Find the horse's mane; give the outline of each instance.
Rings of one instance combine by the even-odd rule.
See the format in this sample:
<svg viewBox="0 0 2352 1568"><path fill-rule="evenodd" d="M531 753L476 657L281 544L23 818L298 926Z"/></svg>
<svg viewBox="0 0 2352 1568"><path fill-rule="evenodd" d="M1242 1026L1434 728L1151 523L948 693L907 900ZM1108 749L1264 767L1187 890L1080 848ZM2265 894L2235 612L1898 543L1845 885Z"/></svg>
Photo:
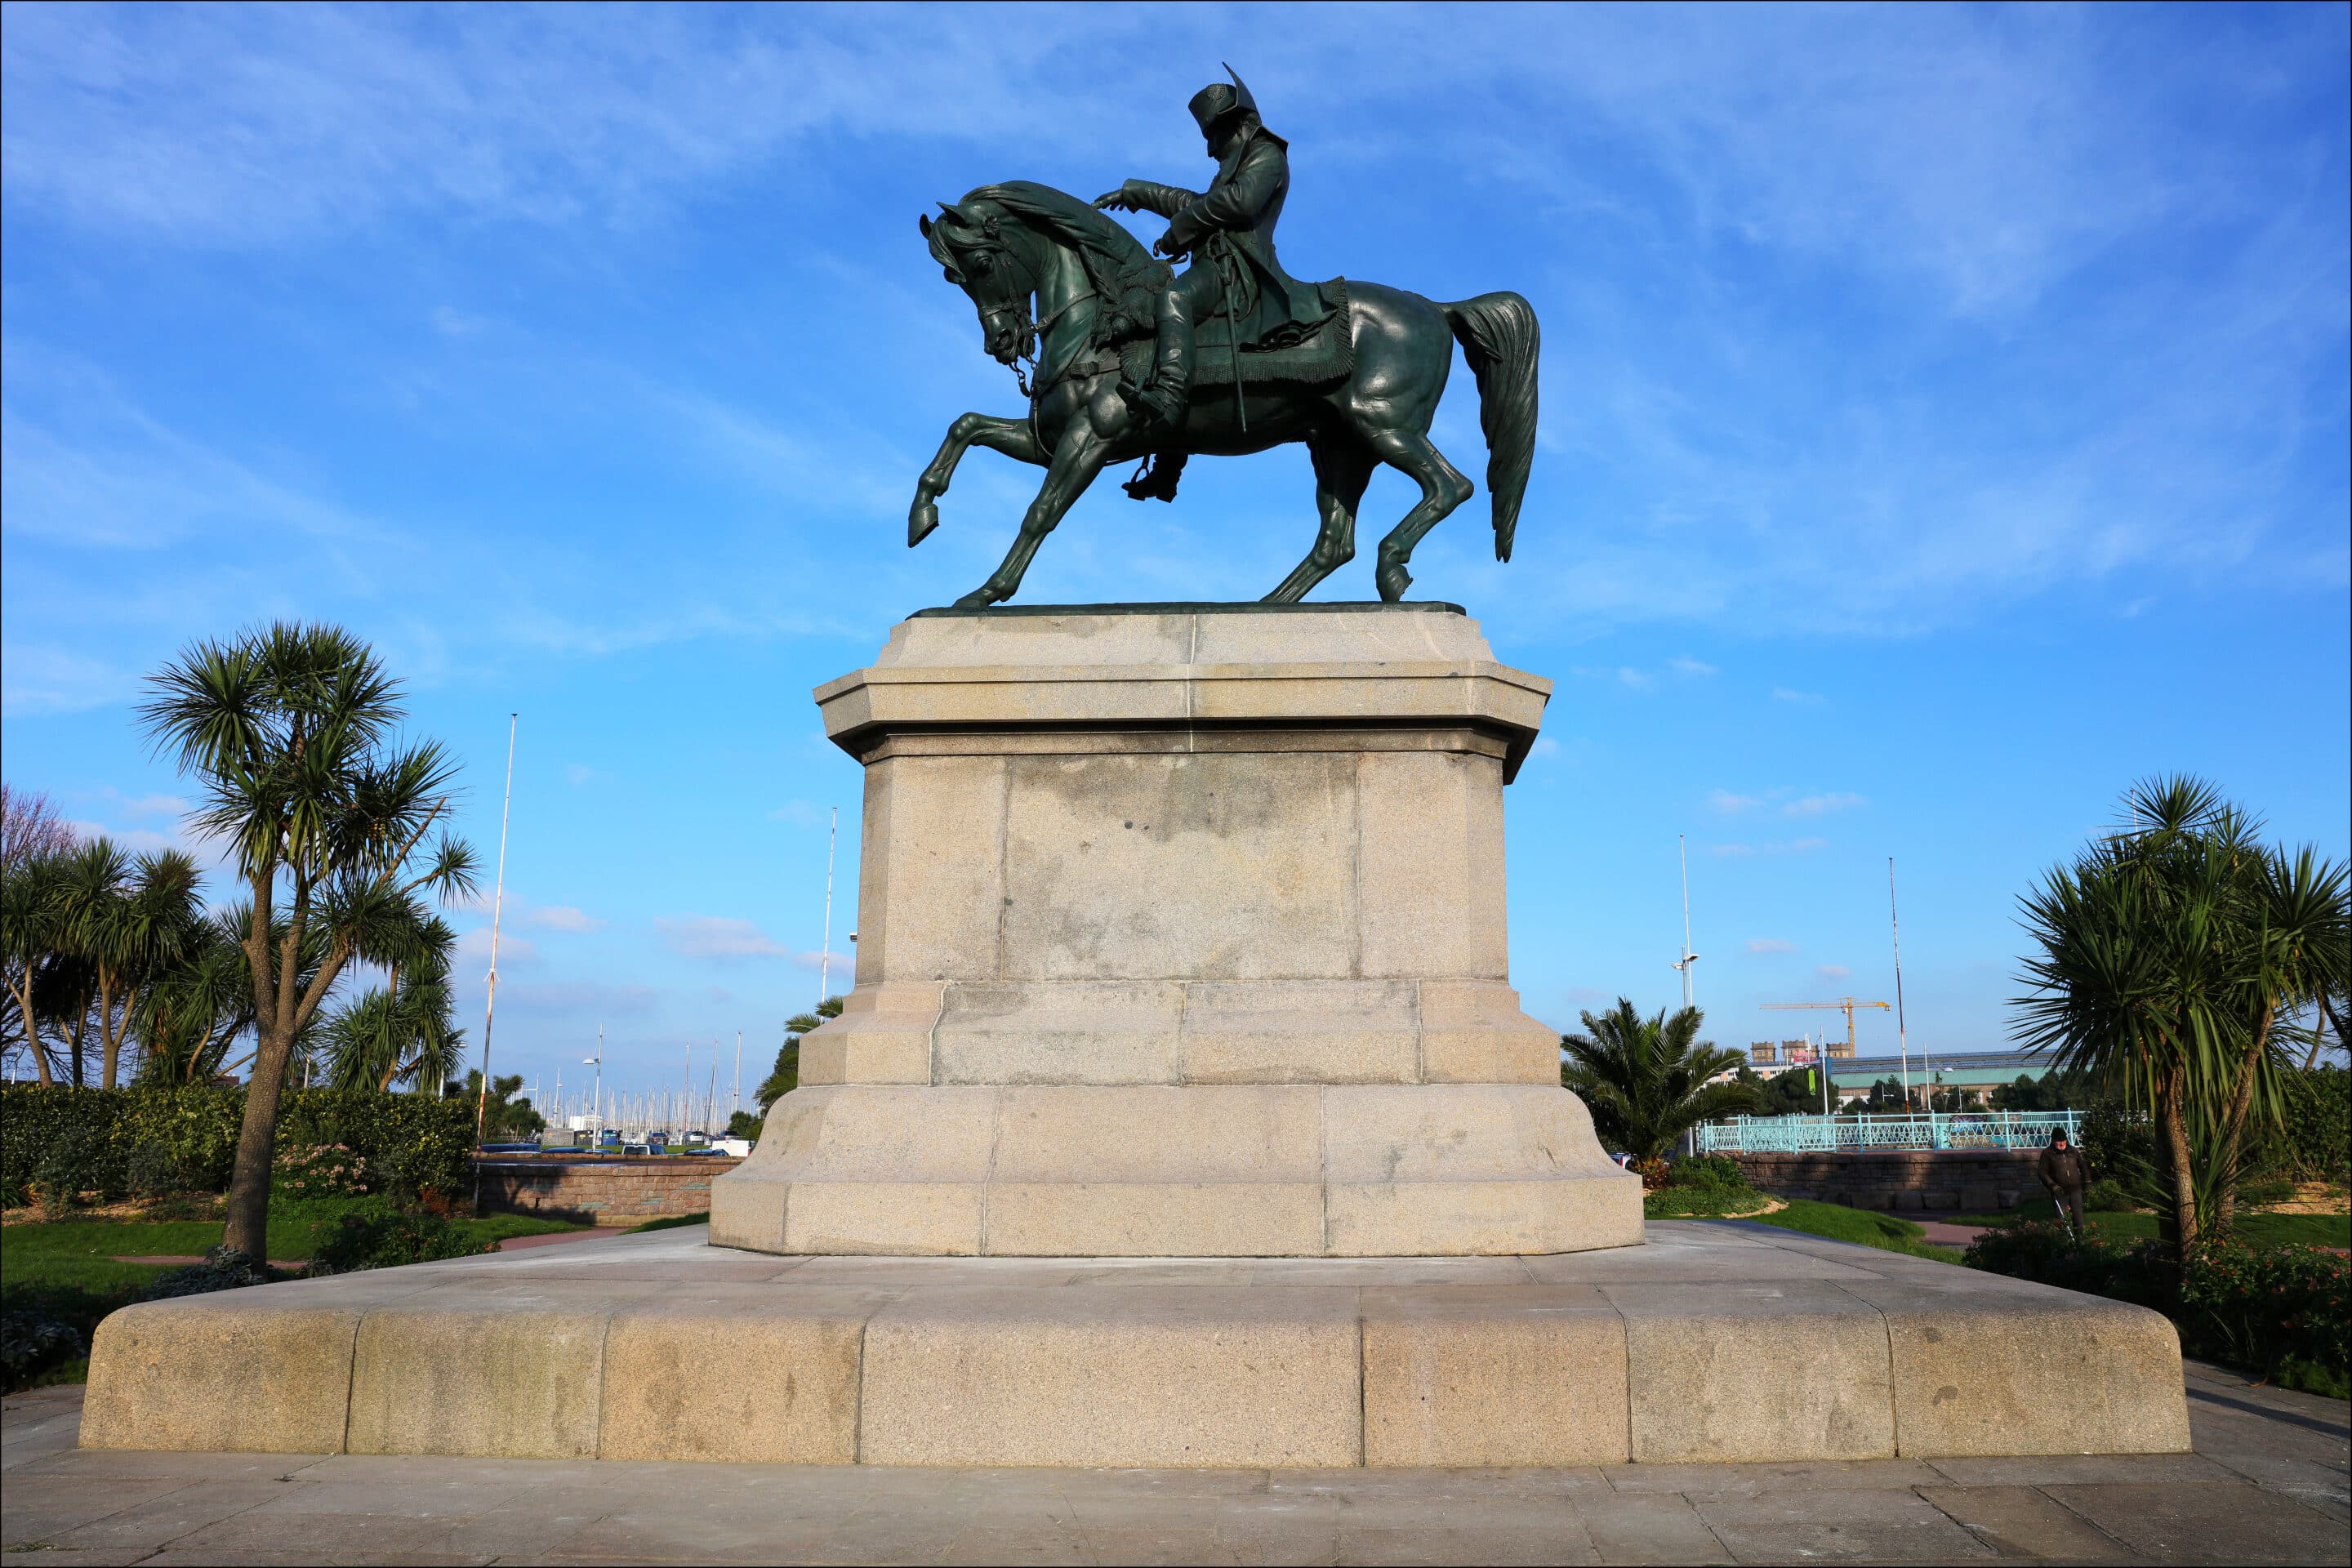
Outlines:
<svg viewBox="0 0 2352 1568"><path fill-rule="evenodd" d="M1076 251L1097 295L1111 310L1105 323L1113 338L1149 329L1155 314L1151 300L1171 280L1169 267L1154 258L1126 228L1090 204L1053 187L1028 181L1009 181L974 188L958 204L957 214L965 222L992 205Z"/></svg>

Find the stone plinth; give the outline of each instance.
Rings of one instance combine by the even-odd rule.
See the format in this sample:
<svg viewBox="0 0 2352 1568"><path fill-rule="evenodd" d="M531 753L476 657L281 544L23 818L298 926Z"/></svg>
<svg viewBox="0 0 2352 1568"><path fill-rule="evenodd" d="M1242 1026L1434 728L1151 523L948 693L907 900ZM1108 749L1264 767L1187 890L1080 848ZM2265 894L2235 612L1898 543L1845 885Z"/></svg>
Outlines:
<svg viewBox="0 0 2352 1568"><path fill-rule="evenodd" d="M1507 979L1502 794L1538 729L1550 682L1496 663L1475 624L1452 607L1149 606L1135 609L923 615L898 626L875 665L817 689L828 734L866 766L856 976L843 1015L803 1040L800 1088L775 1104L755 1153L713 1187L713 1240L767 1252L1094 1256L1364 1256L1555 1253L1640 1241L1640 1184L1606 1160L1581 1104L1558 1084L1557 1033L1522 1012Z"/></svg>
<svg viewBox="0 0 2352 1568"><path fill-rule="evenodd" d="M1191 1259L788 1258L727 1250L686 1229L243 1289L123 1308L96 1331L80 1440L89 1447L877 1465L1273 1467L1546 1466L2183 1451L2189 1441L2173 1327L2146 1309L1754 1225L1666 1223L1637 1247L1532 1258Z"/></svg>

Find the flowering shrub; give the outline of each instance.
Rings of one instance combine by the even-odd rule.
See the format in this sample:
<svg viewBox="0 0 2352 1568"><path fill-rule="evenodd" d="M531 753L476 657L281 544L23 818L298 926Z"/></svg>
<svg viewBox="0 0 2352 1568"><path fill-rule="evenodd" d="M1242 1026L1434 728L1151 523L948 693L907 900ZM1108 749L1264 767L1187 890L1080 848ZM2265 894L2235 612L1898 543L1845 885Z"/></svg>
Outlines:
<svg viewBox="0 0 2352 1568"><path fill-rule="evenodd" d="M1634 1160L1629 1168L1642 1179L1645 1193L1662 1188L1669 1184L1669 1164L1664 1159L1653 1157Z"/></svg>
<svg viewBox="0 0 2352 1568"><path fill-rule="evenodd" d="M341 1143L283 1151L273 1161L272 1184L276 1193L293 1202L362 1195L370 1190L370 1173L366 1160Z"/></svg>
<svg viewBox="0 0 2352 1568"><path fill-rule="evenodd" d="M2255 1248L2220 1240L2203 1243L2177 1275L2163 1243L2152 1240L2120 1247L2092 1235L2078 1242L2054 1223L2017 1225L1987 1231L1970 1245L1965 1261L1971 1267L2150 1307L2175 1321L2185 1353L2236 1363L2290 1385L2343 1397L2347 1379L2347 1330L2352 1330L2352 1261L2323 1248L2302 1247Z"/></svg>

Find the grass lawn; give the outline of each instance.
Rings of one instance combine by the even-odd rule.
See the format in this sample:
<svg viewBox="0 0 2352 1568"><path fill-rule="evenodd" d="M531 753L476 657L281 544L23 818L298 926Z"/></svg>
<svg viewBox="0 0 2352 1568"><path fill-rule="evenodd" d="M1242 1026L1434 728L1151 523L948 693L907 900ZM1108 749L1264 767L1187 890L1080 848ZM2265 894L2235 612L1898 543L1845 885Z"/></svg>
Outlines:
<svg viewBox="0 0 2352 1568"><path fill-rule="evenodd" d="M638 1234L688 1226L708 1225L709 1221L709 1211L697 1214L656 1218L629 1228L625 1234Z"/></svg>
<svg viewBox="0 0 2352 1568"><path fill-rule="evenodd" d="M2255 1213L2239 1215L2234 1225L2238 1240L2258 1247L2293 1245L2342 1247L2352 1247L2352 1216L2342 1215ZM2109 1240L2126 1242L2157 1237L2158 1222L2153 1214L2128 1212L2094 1212L2085 1216L2091 1227ZM2045 1196L2022 1202L2017 1209L1981 1215L1939 1216L1961 1225L2006 1226L2021 1219L2048 1221L2056 1218L2056 1205Z"/></svg>
<svg viewBox="0 0 2352 1568"><path fill-rule="evenodd" d="M1667 1186L1645 1194L1643 1203L1645 1218L1688 1218L1735 1217L1752 1214L1772 1201L1764 1194L1751 1191L1727 1191L1712 1188Z"/></svg>
<svg viewBox="0 0 2352 1568"><path fill-rule="evenodd" d="M152 1222L89 1219L13 1224L0 1229L0 1288L46 1283L99 1289L146 1283L165 1267L114 1263L117 1256L199 1256L221 1240L225 1226L220 1221ZM333 1219L273 1214L268 1234L270 1258L296 1262L311 1257L333 1225ZM583 1228L572 1223L499 1214L455 1223L457 1229L479 1242Z"/></svg>
<svg viewBox="0 0 2352 1568"><path fill-rule="evenodd" d="M1798 1198L1773 1214L1754 1215L1749 1223L1768 1225L1808 1234L1955 1264L1961 1262L1962 1251L1925 1242L1922 1226L1890 1214L1858 1209Z"/></svg>

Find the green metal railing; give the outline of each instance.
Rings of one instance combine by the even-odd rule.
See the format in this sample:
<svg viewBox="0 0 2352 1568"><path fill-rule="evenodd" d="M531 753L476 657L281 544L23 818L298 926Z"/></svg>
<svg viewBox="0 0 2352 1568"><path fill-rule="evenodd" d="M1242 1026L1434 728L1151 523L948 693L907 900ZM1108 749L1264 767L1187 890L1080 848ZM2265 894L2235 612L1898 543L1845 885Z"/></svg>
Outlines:
<svg viewBox="0 0 2352 1568"><path fill-rule="evenodd" d="M1696 1153L1864 1152L1875 1150L2034 1149L2047 1144L2054 1131L2063 1128L2071 1141L2079 1141L2079 1114L2070 1111L1978 1111L1824 1117L1799 1115L1767 1117L1740 1116L1729 1121L1702 1125L1693 1131Z"/></svg>

